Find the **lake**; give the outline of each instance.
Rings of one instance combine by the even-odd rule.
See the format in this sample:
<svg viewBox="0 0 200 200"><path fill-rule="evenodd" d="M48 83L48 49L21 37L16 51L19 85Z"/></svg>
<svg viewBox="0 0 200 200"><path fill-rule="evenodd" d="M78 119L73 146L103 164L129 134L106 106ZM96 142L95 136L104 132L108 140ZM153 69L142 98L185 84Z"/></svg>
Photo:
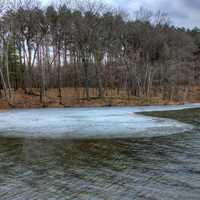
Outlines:
<svg viewBox="0 0 200 200"><path fill-rule="evenodd" d="M125 199L150 200L157 199L169 200L173 199L178 200L199 199L200 193L200 134L199 127L169 119L163 118L144 116L136 112L153 111L178 110L185 108L199 108L200 104L189 104L178 106L158 106L136 107L90 108L43 109L23 110L13 110L0 113L0 199L5 200L53 200L90 199L95 200L106 199L117 200Z"/></svg>

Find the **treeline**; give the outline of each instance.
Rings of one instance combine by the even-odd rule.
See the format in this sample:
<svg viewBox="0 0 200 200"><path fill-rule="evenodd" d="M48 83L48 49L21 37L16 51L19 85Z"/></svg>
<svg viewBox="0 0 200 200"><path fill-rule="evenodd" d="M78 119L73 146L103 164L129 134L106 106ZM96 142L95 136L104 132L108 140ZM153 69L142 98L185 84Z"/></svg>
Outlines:
<svg viewBox="0 0 200 200"><path fill-rule="evenodd" d="M34 95L34 89L39 89L41 102L45 105L48 103L48 98L47 91L52 88L57 88L61 104L62 102L62 88L71 87L78 90L80 87L85 89L85 97L90 100L90 88L96 88L99 97L104 98L106 90L113 88L126 91L127 97L134 96L150 98L155 92L160 94L163 99L171 99L176 98L180 88L184 88L186 92L190 87L195 86L200 84L200 31L197 27L192 30L187 30L183 28L177 28L169 24L167 15L160 12L154 13L141 9L136 13L135 18L126 17L123 12L118 12L101 3L94 1L74 1L62 3L56 6L50 6L43 8L34 0L23 1L21 0L9 1L1 1L0 30L0 78L1 98L6 97L8 101L12 99L15 90L22 88L27 94Z"/></svg>

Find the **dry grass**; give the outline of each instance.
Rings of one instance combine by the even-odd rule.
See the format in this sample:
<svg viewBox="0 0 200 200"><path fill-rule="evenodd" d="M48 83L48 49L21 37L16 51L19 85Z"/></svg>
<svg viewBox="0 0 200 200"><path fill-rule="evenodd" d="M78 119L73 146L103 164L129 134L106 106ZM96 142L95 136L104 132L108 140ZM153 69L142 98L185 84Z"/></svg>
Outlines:
<svg viewBox="0 0 200 200"><path fill-rule="evenodd" d="M91 106L130 106L139 105L172 104L180 104L188 102L200 102L200 87L194 87L187 91L187 95L185 95L185 90L181 88L176 100L171 101L169 100L164 100L158 95L154 97L150 98L140 98L132 96L128 99L127 96L126 91L122 89L118 91L117 89L107 89L105 93L105 98L102 99L97 97L97 93L96 89L91 88L90 91L91 98L88 101L85 97L85 93L83 87L76 90L73 88L62 88L62 105L60 102L58 95L58 89L52 89L48 90L48 107L68 107ZM0 99L0 109L9 109L12 105L16 108L38 108L43 106L40 101L39 90L34 88L34 95L26 95L22 89L20 89L15 92L14 97L9 106L8 102L4 99Z"/></svg>

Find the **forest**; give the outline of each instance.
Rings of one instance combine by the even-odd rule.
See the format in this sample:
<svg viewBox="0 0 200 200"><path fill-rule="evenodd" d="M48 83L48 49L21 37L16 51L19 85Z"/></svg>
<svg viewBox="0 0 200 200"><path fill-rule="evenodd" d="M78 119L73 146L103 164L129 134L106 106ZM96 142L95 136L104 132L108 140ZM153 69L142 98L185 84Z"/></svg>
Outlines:
<svg viewBox="0 0 200 200"><path fill-rule="evenodd" d="M154 13L144 8L139 9L134 15L129 15L122 10L112 8L108 5L95 1L64 1L54 5L42 6L40 2L33 0L14 0L8 1L0 0L0 99L7 102L12 107L17 103L17 91L23 91L24 95L37 98L40 103L45 107L51 103L49 92L54 91L58 104L64 105L66 94L74 90L72 101L83 99L87 101L94 99L105 99L112 96L128 99L134 98L149 99L156 97L160 99L183 101L188 99L195 88L200 86L200 29L196 27L189 29L181 27L175 27L167 14L161 11Z"/></svg>

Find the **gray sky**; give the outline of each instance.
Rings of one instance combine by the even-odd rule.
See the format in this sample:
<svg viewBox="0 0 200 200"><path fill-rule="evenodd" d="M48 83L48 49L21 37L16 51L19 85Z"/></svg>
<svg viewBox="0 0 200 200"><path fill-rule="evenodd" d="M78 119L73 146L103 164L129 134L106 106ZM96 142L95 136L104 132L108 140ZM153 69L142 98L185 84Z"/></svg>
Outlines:
<svg viewBox="0 0 200 200"><path fill-rule="evenodd" d="M200 28L200 0L101 0L101 1L109 3L114 6L127 10L131 12L137 11L140 7L147 8L151 10L156 12L156 11L160 10L164 12L167 12L170 18L171 22L177 26L183 26L188 28L192 28L196 26ZM50 1L51 0L41 0L46 3Z"/></svg>

